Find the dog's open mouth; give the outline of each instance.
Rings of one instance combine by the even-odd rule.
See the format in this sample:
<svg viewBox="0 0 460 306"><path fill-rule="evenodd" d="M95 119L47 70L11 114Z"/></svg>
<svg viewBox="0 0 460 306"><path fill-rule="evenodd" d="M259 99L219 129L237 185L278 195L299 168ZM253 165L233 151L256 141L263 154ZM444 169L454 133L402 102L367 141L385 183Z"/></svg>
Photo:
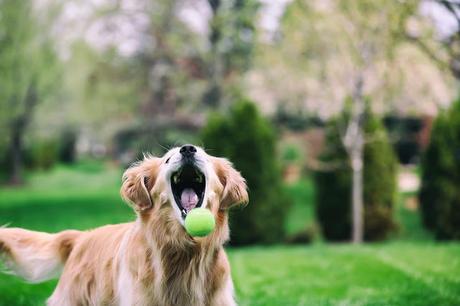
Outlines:
<svg viewBox="0 0 460 306"><path fill-rule="evenodd" d="M175 201L181 212L183 218L185 218L188 212L194 208L201 206L203 201L205 191L206 181L205 175L197 168L190 164L186 164L171 175L171 187Z"/></svg>

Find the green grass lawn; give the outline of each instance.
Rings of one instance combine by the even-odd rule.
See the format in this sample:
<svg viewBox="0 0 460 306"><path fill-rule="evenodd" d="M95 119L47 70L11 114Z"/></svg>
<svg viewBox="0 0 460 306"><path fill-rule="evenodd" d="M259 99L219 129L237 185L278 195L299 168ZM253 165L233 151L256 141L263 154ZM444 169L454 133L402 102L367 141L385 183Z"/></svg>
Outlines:
<svg viewBox="0 0 460 306"><path fill-rule="evenodd" d="M319 242L309 246L283 246L228 249L239 303L243 305L437 305L460 305L460 244L432 242L422 229L415 213L405 209L403 204L406 197L401 197L398 206L398 219L401 224L400 234L392 242L360 246L354 246L345 244L329 245ZM132 220L134 215L129 207L121 201L118 193L121 171L116 168L99 164L85 163L72 168L60 166L47 173L37 173L28 177L28 186L18 189L0 188L0 223L37 230L56 231L69 228L86 229L109 223L114 223ZM55 286L55 281L32 285L25 283L13 276L0 275L0 305L10 306L21 305L42 305ZM294 232L313 222L312 194L313 188L310 181L306 180L287 188L296 198L286 226L287 232Z"/></svg>
<svg viewBox="0 0 460 306"><path fill-rule="evenodd" d="M241 305L449 305L460 305L460 244L445 244L441 245L429 243L419 244L404 242L368 246L336 245L318 245L307 247L275 247L263 248L259 247L231 250L230 255L235 283Z"/></svg>

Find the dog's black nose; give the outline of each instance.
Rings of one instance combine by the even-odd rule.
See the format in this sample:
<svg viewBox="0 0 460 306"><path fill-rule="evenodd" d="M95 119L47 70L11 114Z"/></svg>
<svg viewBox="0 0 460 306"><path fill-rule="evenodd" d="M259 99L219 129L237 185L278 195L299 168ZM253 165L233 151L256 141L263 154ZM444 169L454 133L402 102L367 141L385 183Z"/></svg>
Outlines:
<svg viewBox="0 0 460 306"><path fill-rule="evenodd" d="M197 151L196 147L192 145L185 145L180 148L180 153L185 157L189 158L193 156Z"/></svg>

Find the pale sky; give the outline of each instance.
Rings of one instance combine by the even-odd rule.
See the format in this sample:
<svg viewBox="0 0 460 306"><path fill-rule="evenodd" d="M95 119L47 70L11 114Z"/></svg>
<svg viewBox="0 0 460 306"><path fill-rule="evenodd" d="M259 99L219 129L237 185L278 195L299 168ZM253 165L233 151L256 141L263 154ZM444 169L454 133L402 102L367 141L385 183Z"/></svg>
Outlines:
<svg viewBox="0 0 460 306"><path fill-rule="evenodd" d="M421 2L420 9L421 14L430 18L435 24L437 28L437 33L441 39L448 37L456 31L458 27L456 19L452 15L449 11L441 5L432 0L425 0ZM460 4L460 1L456 0L451 0L452 2L456 2Z"/></svg>

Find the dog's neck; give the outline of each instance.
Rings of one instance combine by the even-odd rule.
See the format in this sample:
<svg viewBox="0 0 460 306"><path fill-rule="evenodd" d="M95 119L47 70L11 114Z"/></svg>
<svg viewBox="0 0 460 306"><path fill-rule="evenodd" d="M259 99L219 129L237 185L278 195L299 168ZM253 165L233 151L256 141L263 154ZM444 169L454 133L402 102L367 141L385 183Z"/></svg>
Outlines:
<svg viewBox="0 0 460 306"><path fill-rule="evenodd" d="M165 216L160 214L153 218L157 219L153 222L143 223L146 228L146 240L152 250L156 250L160 252L159 256L160 260L153 264L152 262L157 285L163 288L158 291L167 294L161 298L165 305L205 305L207 300L211 294L213 280L211 278L213 269L215 269L219 254L223 248L223 244L227 241L229 236L228 221L228 216L227 212L222 211L217 214L215 230L209 236L201 238L192 238L187 234L179 223L172 222ZM190 290L192 283L194 288L201 287L201 290ZM149 224L156 224L156 229L149 228Z"/></svg>
<svg viewBox="0 0 460 306"><path fill-rule="evenodd" d="M166 293L163 299L167 304L176 305L205 305L204 301L208 295L207 291L209 288L205 285L210 279L211 273L216 263L219 247L210 245L197 245L179 249L172 245L164 244L161 249L161 284L162 290L159 291Z"/></svg>

